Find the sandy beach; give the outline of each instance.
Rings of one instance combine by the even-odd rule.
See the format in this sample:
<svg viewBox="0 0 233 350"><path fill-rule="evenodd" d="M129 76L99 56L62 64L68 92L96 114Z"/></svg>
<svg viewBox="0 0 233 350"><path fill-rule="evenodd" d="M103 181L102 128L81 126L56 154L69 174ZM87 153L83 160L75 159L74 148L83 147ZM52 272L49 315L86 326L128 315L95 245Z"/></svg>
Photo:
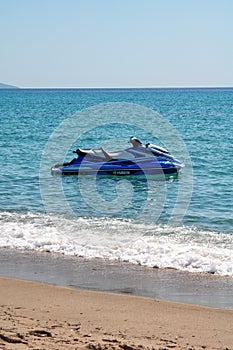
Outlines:
<svg viewBox="0 0 233 350"><path fill-rule="evenodd" d="M0 337L0 349L116 349L123 349L127 350L142 349L233 349L233 310L225 309L217 309L135 296L130 296L99 292L79 290L40 283L1 277L0 282L1 314Z"/></svg>

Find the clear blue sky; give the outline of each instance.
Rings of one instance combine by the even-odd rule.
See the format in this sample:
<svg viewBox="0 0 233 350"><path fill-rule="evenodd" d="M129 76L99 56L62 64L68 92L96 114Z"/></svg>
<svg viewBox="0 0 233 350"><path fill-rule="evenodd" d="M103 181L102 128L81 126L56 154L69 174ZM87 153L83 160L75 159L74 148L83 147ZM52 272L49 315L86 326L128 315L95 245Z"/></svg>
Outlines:
<svg viewBox="0 0 233 350"><path fill-rule="evenodd" d="M0 82L25 87L169 87L192 86L233 86L233 0L0 0Z"/></svg>

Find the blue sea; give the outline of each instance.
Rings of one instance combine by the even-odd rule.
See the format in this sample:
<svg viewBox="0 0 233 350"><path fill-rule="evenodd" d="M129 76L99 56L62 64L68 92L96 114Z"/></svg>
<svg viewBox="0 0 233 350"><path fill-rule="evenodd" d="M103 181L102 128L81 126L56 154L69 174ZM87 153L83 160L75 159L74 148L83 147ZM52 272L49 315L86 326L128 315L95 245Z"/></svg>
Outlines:
<svg viewBox="0 0 233 350"><path fill-rule="evenodd" d="M208 273L233 277L233 179L232 175L233 137L233 88L186 88L180 89L30 89L0 90L0 119L1 123L0 144L1 149L0 202L0 216L1 224L0 247L25 250L47 251L63 254L138 264L146 267L173 268L194 273ZM55 164L70 160L74 157L72 150L79 148L101 148L111 151L129 147L128 139L134 134L145 144L151 142L166 148L185 165L178 177L159 178L107 177L100 178L80 176L52 176L50 169Z"/></svg>

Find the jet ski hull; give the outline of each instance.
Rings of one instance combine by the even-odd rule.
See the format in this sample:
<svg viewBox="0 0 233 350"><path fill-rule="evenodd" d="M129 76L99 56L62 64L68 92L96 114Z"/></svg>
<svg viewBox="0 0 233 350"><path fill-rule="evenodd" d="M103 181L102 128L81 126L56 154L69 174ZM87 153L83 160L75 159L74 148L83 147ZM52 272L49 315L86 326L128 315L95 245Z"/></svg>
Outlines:
<svg viewBox="0 0 233 350"><path fill-rule="evenodd" d="M56 166L51 169L52 175L81 175L104 176L130 176L153 175L163 174L168 175L177 174L181 168L183 164L175 164L169 161L161 162L155 162L155 164L136 164L134 163L125 165L123 160L122 164L114 164L114 162L110 162L102 164L86 164L86 162L70 165Z"/></svg>

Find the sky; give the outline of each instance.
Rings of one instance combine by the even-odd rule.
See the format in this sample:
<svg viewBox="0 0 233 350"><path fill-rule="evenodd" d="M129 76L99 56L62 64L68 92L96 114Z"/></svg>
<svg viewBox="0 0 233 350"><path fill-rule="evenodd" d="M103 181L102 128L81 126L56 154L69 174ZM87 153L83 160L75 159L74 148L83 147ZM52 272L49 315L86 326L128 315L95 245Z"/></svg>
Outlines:
<svg viewBox="0 0 233 350"><path fill-rule="evenodd" d="M24 88L99 88L182 87L233 86L233 0L227 0L0 0L0 82Z"/></svg>

